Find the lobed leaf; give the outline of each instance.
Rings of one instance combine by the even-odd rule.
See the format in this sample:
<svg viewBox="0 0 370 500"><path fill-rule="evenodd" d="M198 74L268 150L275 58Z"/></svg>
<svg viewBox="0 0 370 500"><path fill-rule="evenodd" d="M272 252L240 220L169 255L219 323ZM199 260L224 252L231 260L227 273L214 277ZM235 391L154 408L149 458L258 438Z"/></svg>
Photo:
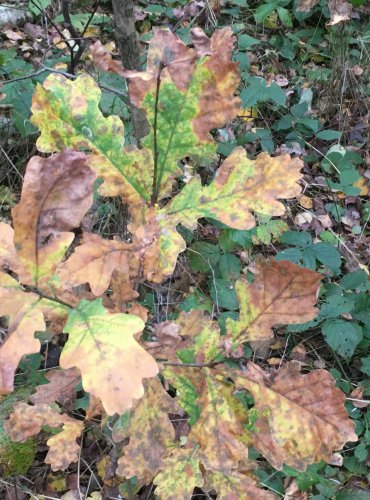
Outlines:
<svg viewBox="0 0 370 500"><path fill-rule="evenodd" d="M214 490L217 492L217 497L223 500L237 500L242 498L244 500L272 500L277 497L273 494L258 487L258 480L250 473L246 473L234 472L229 475L225 475L218 472L207 471L204 490L208 492Z"/></svg>
<svg viewBox="0 0 370 500"><path fill-rule="evenodd" d="M98 85L92 77L84 74L72 81L59 74L53 74L44 80L43 86L38 85L33 98L32 110L33 114L32 121L39 129L41 134L37 142L38 149L43 152L61 151L65 148L73 148L79 150L89 151L88 164L105 181L99 189L100 193L105 196L113 196L122 195L131 206L139 209L149 201L152 182L153 163L150 151L145 149L139 150L135 148L124 149L124 125L118 116L112 116L105 118L99 108L101 93ZM142 164L146 166L145 170L142 169Z"/></svg>
<svg viewBox="0 0 370 500"><path fill-rule="evenodd" d="M133 337L144 329L144 322L138 317L128 314L111 314L103 307L101 298L91 301L81 300L80 304L70 312L65 331L69 336L62 353L60 360L60 366L65 369L76 367L81 371L83 387L88 392L101 399L103 406L108 415L121 414L132 407L133 399L139 399L145 394L141 379L153 377L158 373L158 367L155 361L140 345Z"/></svg>
<svg viewBox="0 0 370 500"><path fill-rule="evenodd" d="M239 74L237 66L230 58L235 38L230 27L215 31L210 41L200 29L192 34L197 50L189 48L175 35L169 29L156 29L149 46L146 71L141 73L125 71L117 64L98 42L92 48L94 60L100 68L116 72L122 76L130 78L130 98L135 105L146 112L150 127L150 134L142 140L144 147L152 152L155 165L153 191L154 198L162 199L171 193L173 179L181 174L177 162L186 156L193 156L199 158L210 157L216 153L216 145L209 133L212 129L221 126L236 116L240 107L240 99L233 95L239 83ZM199 39L204 47L200 49Z"/></svg>
<svg viewBox="0 0 370 500"><path fill-rule="evenodd" d="M14 238L14 231L12 227L8 224L0 222L0 270L6 269L10 269L18 275L21 271L21 266L18 259L13 240Z"/></svg>
<svg viewBox="0 0 370 500"><path fill-rule="evenodd" d="M60 403L63 407L70 406L76 396L76 386L80 380L80 372L75 368L71 368L67 370L51 370L46 373L45 377L48 381L48 383L36 387L36 392L29 397L30 401L36 405L56 402Z"/></svg>
<svg viewBox="0 0 370 500"><path fill-rule="evenodd" d="M43 426L54 428L62 426L62 430L57 434L48 439L47 443L50 448L44 462L51 464L52 470L64 470L73 462L78 461L80 448L76 441L83 429L83 422L71 418L67 415L61 414L55 409L47 404L43 404L32 406L22 402L18 402L13 405L14 411L5 423L4 428L12 440L23 442L40 432Z"/></svg>
<svg viewBox="0 0 370 500"><path fill-rule="evenodd" d="M157 473L162 468L164 459L168 455L175 440L175 432L168 413L179 413L181 410L175 401L166 392L157 378L152 378L145 383L145 393L128 417L129 422L125 427L124 432L120 431L119 440L130 438L129 444L123 448L123 456L119 458L117 473L122 476L129 478L137 476L141 484L149 484Z"/></svg>
<svg viewBox="0 0 370 500"><path fill-rule="evenodd" d="M129 260L135 260L135 254L132 250L132 246L121 241L110 240L106 240L95 234L85 233L83 239L82 244L77 247L72 255L58 267L57 275L61 281L63 290L85 283L89 283L91 289L95 296L99 296L103 294L109 286L113 271L116 269L122 273L129 274L129 266L134 264Z"/></svg>
<svg viewBox="0 0 370 500"><path fill-rule="evenodd" d="M333 452L342 448L347 441L358 441L354 430L356 425L348 416L344 405L346 397L335 385L335 381L326 370L317 370L305 375L300 374L300 364L296 362L289 362L276 374L269 374L253 363L248 363L248 369L233 376L236 387L246 389L253 395L258 413L258 418L254 425L256 430L253 434L253 445L276 469L281 470L284 463L300 471L304 471L309 464L323 460L330 463Z"/></svg>
<svg viewBox="0 0 370 500"><path fill-rule="evenodd" d="M156 477L154 481L156 488L155 493L159 500L179 500L177 499L190 500L193 496L194 487L202 487L204 482L200 466L200 461L195 450L176 448L172 455L164 460L163 466L161 471Z"/></svg>
<svg viewBox="0 0 370 500"><path fill-rule="evenodd" d="M163 208L146 216L149 223L145 233L147 240L153 242L147 246L143 265L146 276L151 280L157 282L173 272L178 254L186 248L184 240L176 230L176 225L181 224L190 229L194 229L199 218L205 217L218 220L235 229L249 229L256 224L252 211L271 216L283 215L285 208L277 199L296 197L301 190L297 182L300 178L301 160L285 155L273 158L264 153L260 154L255 161L249 160L244 149L238 146L218 170L214 179L210 185L202 187L199 176L195 176L172 201ZM134 235L139 229L132 225L131 231Z"/></svg>
<svg viewBox="0 0 370 500"><path fill-rule="evenodd" d="M227 319L226 324L228 334L238 343L249 341L267 341L273 336L272 327L278 324L302 323L314 319L318 312L314 305L316 303L322 275L313 271L301 268L297 265L287 261L265 261L259 258L256 262L256 270L254 280L251 285L245 280L238 280L235 286L240 308L240 315L238 321Z"/></svg>
<svg viewBox="0 0 370 500"><path fill-rule="evenodd" d="M69 231L79 225L83 217L92 203L93 187L95 175L86 164L85 154L69 150L60 153L47 158L35 156L28 163L23 185L20 203L12 211L14 226L14 241L18 257L25 271L20 277L20 281L24 283L38 286L52 275L74 238L74 234Z"/></svg>
<svg viewBox="0 0 370 500"><path fill-rule="evenodd" d="M224 396L221 391L223 384L215 378L207 368L202 370L205 377L205 381L204 388L197 402L201 406L202 410L199 418L191 430L188 438L190 442L198 443L199 447L198 453L200 458L206 469L220 472L227 475L238 468L239 462L242 464L248 463L248 451L244 444L240 441L239 437L243 434L243 428L241 423L234 413L227 400Z"/></svg>
<svg viewBox="0 0 370 500"><path fill-rule="evenodd" d="M10 323L8 329L8 333L4 343L0 347L0 394L12 392L14 388L14 376L19 363L23 356L27 354L32 354L40 351L40 342L34 336L35 331L45 331L45 324L42 312L35 307L35 303L25 304L14 317Z"/></svg>

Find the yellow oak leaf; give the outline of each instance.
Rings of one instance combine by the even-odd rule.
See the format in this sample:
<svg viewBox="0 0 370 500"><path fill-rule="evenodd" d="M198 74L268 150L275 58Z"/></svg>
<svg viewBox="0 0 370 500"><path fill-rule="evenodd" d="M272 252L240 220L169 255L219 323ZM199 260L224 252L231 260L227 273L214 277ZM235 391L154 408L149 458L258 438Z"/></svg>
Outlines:
<svg viewBox="0 0 370 500"><path fill-rule="evenodd" d="M70 312L65 331L69 336L61 355L60 366L65 369L76 367L80 370L84 389L88 392L101 399L104 408L108 415L122 414L133 406L133 399L140 399L144 393L142 379L153 377L158 373L158 367L156 362L140 345L134 336L142 331L145 325L141 318L128 314L111 314L103 307L101 298L91 301L81 300L80 304Z"/></svg>
<svg viewBox="0 0 370 500"><path fill-rule="evenodd" d="M200 467L200 462L199 458L194 450L177 448L170 457L165 459L161 471L156 477L154 481L156 488L155 493L159 500L190 500L193 496L194 487L202 487L204 481Z"/></svg>
<svg viewBox="0 0 370 500"><path fill-rule="evenodd" d="M32 304L25 304L18 312L10 323L8 329L8 333L4 343L0 345L0 394L11 392L14 387L14 376L19 363L24 355L38 352L40 349L40 344L39 340L35 339L34 334L37 331L45 331L45 324L43 314Z"/></svg>
<svg viewBox="0 0 370 500"><path fill-rule="evenodd" d="M157 378L152 378L145 382L145 393L128 416L123 415L124 427L120 429L117 424L113 430L113 439L122 440L129 436L130 442L123 450L123 455L118 461L117 473L127 478L137 476L141 484L148 484L162 467L164 459L170 452L175 439L175 434L173 426L168 415L170 413L180 413L181 409L172 397L168 395Z"/></svg>

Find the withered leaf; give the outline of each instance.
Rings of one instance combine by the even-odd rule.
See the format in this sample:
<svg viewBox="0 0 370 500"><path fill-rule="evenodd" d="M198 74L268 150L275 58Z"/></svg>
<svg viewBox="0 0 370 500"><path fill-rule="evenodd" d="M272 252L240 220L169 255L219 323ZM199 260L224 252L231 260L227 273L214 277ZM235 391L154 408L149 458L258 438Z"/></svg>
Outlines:
<svg viewBox="0 0 370 500"><path fill-rule="evenodd" d="M76 386L80 379L80 372L75 368L71 368L66 370L51 370L45 374L45 378L48 379L49 383L37 386L36 389L36 393L30 396L30 401L37 405L47 403L59 402L63 407L70 406L76 396Z"/></svg>
<svg viewBox="0 0 370 500"><path fill-rule="evenodd" d="M281 470L284 463L300 471L304 471L309 464L323 460L330 463L333 451L341 449L347 441L358 441L354 430L355 424L348 416L344 405L346 397L335 385L335 381L327 371L319 369L305 375L300 374L300 363L293 361L286 364L276 374L269 374L253 363L248 363L248 370L238 373L234 380L236 387L247 389L253 395L258 413L258 418L254 425L257 431L253 432L253 445L276 469Z"/></svg>
<svg viewBox="0 0 370 500"><path fill-rule="evenodd" d="M117 473L127 478L137 476L141 484L148 484L162 467L164 459L171 451L175 437L175 433L168 414L182 412L175 401L165 391L157 378L152 378L145 383L145 394L137 404L128 417L128 421L123 432L119 431L119 440L130 437L130 442L123 450L123 455L118 461ZM118 438L116 431L112 436Z"/></svg>
<svg viewBox="0 0 370 500"><path fill-rule="evenodd" d="M14 241L18 257L25 271L20 278L21 282L38 286L52 275L54 271L75 236L70 230L78 226L92 202L93 186L96 175L86 164L85 155L79 152L67 150L47 158L35 156L29 161L24 180L20 202L12 211L14 226Z"/></svg>
<svg viewBox="0 0 370 500"><path fill-rule="evenodd" d="M83 422L71 418L65 414L61 414L55 409L47 404L43 404L32 406L22 402L14 403L14 411L4 425L5 430L12 440L23 442L40 432L43 426L54 428L62 427L61 431L57 434L48 439L47 443L50 448L44 462L51 464L52 470L64 470L73 462L77 462L80 448L76 441L83 429Z"/></svg>
<svg viewBox="0 0 370 500"><path fill-rule="evenodd" d="M279 324L301 323L311 320L316 316L318 311L314 306L316 302L322 275L308 269L304 269L288 261L275 261L271 260L265 261L260 259L256 261L256 270L253 283L249 284L247 280L238 280L235 286L240 308L239 321L228 319L226 324L228 333L237 344L246 341L266 341L273 337L272 326Z"/></svg>

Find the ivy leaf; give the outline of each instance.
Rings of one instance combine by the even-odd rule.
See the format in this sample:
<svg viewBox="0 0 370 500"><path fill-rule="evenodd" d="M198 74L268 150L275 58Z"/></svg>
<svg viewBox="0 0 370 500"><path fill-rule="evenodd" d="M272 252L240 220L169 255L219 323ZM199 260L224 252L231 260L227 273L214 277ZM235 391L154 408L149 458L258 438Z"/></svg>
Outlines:
<svg viewBox="0 0 370 500"><path fill-rule="evenodd" d="M237 468L238 462L248 462L248 452L246 447L239 439L243 432L243 428L241 423L236 417L228 401L222 393L223 384L217 380L212 375L208 369L203 369L202 371L205 377L205 382L203 390L197 402L202 408L201 414L195 425L191 429L188 438L190 442L198 443L199 447L198 454L206 469L220 472L226 475L230 474L232 470Z"/></svg>
<svg viewBox="0 0 370 500"><path fill-rule="evenodd" d="M240 306L240 316L238 321L228 318L226 324L228 334L239 343L247 341L265 341L270 339L273 335L271 328L275 325L282 324L300 323L312 320L316 316L318 311L314 306L322 277L320 274L300 267L288 261L264 261L260 258L256 263L256 273L252 285L245 280L237 280L236 285L236 291Z"/></svg>
<svg viewBox="0 0 370 500"><path fill-rule="evenodd" d="M258 498L260 500L275 500L275 495L258 487L258 480L249 472L245 474L235 471L229 475L225 475L221 473L212 471L207 471L206 474L204 490L208 492L216 489L218 497L224 500L235 500L238 498L243 498L243 500L254 500Z"/></svg>
<svg viewBox="0 0 370 500"><path fill-rule="evenodd" d="M67 289L85 283L89 283L91 289L95 296L99 296L103 294L109 286L114 269L121 271L121 277L129 275L129 266L135 258L135 253L130 251L132 246L124 243L122 241L106 240L95 234L85 233L83 239L82 244L76 248L74 253L58 267L57 275L60 279L62 289Z"/></svg>
<svg viewBox="0 0 370 500"><path fill-rule="evenodd" d="M284 463L300 471L304 471L309 464L323 460L330 463L333 452L342 448L347 441L358 441L354 430L355 424L348 416L344 405L346 397L335 385L335 381L327 371L319 369L304 375L300 374L300 366L298 362L290 362L276 373L267 373L253 363L248 363L248 369L234 378L236 387L246 389L253 395L258 413L258 418L254 425L256 432L252 433L254 446L277 470L281 470Z"/></svg>
<svg viewBox="0 0 370 500"><path fill-rule="evenodd" d="M200 467L200 463L199 459L192 449L185 449L177 448L170 457L164 460L163 466L161 471L156 477L154 481L156 488L155 493L159 500L181 499L186 500L190 500L193 495L194 487L202 487L204 481Z"/></svg>
<svg viewBox="0 0 370 500"><path fill-rule="evenodd" d="M22 402L18 402L13 405L14 411L5 423L4 428L12 440L23 442L40 432L43 426L54 428L62 426L62 430L57 434L48 439L47 443L50 448L44 462L51 464L52 470L65 470L73 462L78 462L80 447L76 442L83 429L83 421L75 420L64 414L60 414L57 410L47 404L43 404L32 406Z"/></svg>
<svg viewBox="0 0 370 500"><path fill-rule="evenodd" d="M26 304L18 312L10 323L8 329L8 334L4 342L0 347L0 394L11 392L14 388L14 376L19 363L24 355L28 354L32 354L40 350L40 344L39 340L35 339L34 334L37 331L45 331L45 325L44 318L41 311L34 307L34 303Z"/></svg>
<svg viewBox="0 0 370 500"><path fill-rule="evenodd" d="M52 275L74 237L74 233L68 232L79 225L83 217L92 203L93 197L93 184L96 176L86 164L84 154L68 150L47 158L35 156L28 163L23 185L20 203L12 211L14 226L14 241L19 260L27 274L20 277L20 281L24 283L38 286Z"/></svg>
<svg viewBox="0 0 370 500"><path fill-rule="evenodd" d="M127 314L111 314L103 307L101 298L90 302L82 300L77 308L71 311L64 331L70 335L61 355L60 366L65 369L77 366L81 372L83 386L86 391L101 399L105 410L110 415L116 413L121 414L132 407L132 400L141 398L145 392L142 383L143 378L153 377L159 372L156 362L140 345L133 337L144 329L144 322L138 317Z"/></svg>
<svg viewBox="0 0 370 500"><path fill-rule="evenodd" d="M129 478L137 476L142 484L148 484L162 467L164 458L168 455L175 440L175 431L167 413L176 414L182 412L175 400L168 395L157 378L152 378L145 383L145 393L131 412L128 418L128 423L125 427L125 431L119 435L119 440L130 438L129 444L123 448L123 456L119 458L117 474ZM114 439L117 440L117 434Z"/></svg>

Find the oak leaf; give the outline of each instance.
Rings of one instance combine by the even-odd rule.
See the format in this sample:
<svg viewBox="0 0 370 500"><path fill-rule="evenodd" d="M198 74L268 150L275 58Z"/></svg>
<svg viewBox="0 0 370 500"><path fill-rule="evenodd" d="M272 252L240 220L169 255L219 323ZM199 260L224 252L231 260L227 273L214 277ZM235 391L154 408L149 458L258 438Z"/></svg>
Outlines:
<svg viewBox="0 0 370 500"><path fill-rule="evenodd" d="M302 164L301 160L285 155L273 158L264 153L260 154L256 160L249 160L244 149L240 146L234 150L217 171L215 178L209 185L203 187L199 176L194 176L178 195L162 208L148 213L146 217L148 224L141 235L137 226L133 225L129 228L134 236L134 242L145 237L148 242L143 263L144 273L151 281L159 282L166 276L172 273L175 266L178 254L186 248L185 242L175 228L180 223L189 229L196 229L197 219L205 217L215 219L235 229L251 229L256 223L251 211L273 216L283 215L286 207L277 199L296 197L301 189L297 182L301 177L300 171Z"/></svg>
<svg viewBox="0 0 370 500"><path fill-rule="evenodd" d="M39 299L38 295L31 292L26 292L20 284L11 276L0 271L0 316L9 316L10 322L15 317L24 306L33 304Z"/></svg>
<svg viewBox="0 0 370 500"><path fill-rule="evenodd" d="M47 158L35 156L28 163L24 180L20 202L12 211L14 226L14 241L19 259L26 273L20 277L20 281L24 283L39 286L45 279L50 278L58 264L62 259L74 236L70 229L77 227L92 203L93 185L95 178L95 173L86 165L84 153L66 150L60 153Z"/></svg>
<svg viewBox="0 0 370 500"><path fill-rule="evenodd" d="M227 400L223 395L221 391L223 383L214 378L214 377L207 368L202 370L205 377L205 386L197 402L201 406L202 410L199 418L189 433L188 440L199 445L198 454L206 469L216 471L227 475L238 468L239 463L244 464L248 463L248 451L244 444L239 439L243 432L243 428L241 423L234 413Z"/></svg>
<svg viewBox="0 0 370 500"><path fill-rule="evenodd" d="M182 411L173 398L168 395L157 378L152 378L145 383L145 393L127 418L129 422L117 432L113 432L113 438L121 440L129 436L130 442L123 450L123 455L118 461L117 474L129 478L137 476L141 484L148 484L162 467L163 461L170 451L175 439L175 434L173 426L168 415L170 413L178 413Z"/></svg>
<svg viewBox="0 0 370 500"><path fill-rule="evenodd" d="M32 108L33 115L31 120L40 129L41 134L37 142L38 149L43 152L51 152L60 151L65 148L71 148L91 151L87 157L88 165L105 181L99 188L99 193L105 196L115 196L122 195L127 203L138 210L149 201L152 182L153 163L151 152L145 149L139 150L133 147L124 149L125 142L124 127L122 122L118 116L104 117L99 107L101 92L98 85L93 78L85 74L81 75L74 82L59 74L52 74L45 79L43 86L38 85L34 94ZM141 167L146 164L145 170Z"/></svg>
<svg viewBox="0 0 370 500"><path fill-rule="evenodd" d="M302 323L311 320L316 316L318 311L314 306L316 302L322 275L310 270L301 268L297 265L287 261L265 261L259 258L256 262L256 270L254 280L251 285L245 280L237 280L235 287L240 307L240 314L238 322L229 318L226 323L228 334L238 343L249 341L267 341L273 336L272 327L278 324Z"/></svg>
<svg viewBox="0 0 370 500"><path fill-rule="evenodd" d="M44 462L51 464L52 470L64 470L73 462L77 462L80 448L76 441L83 429L83 422L71 418L65 414L61 414L55 409L47 404L43 404L32 406L22 402L14 403L14 411L4 425L5 430L12 440L23 442L40 432L43 426L54 428L62 427L62 431L48 439L47 443L50 448Z"/></svg>
<svg viewBox="0 0 370 500"><path fill-rule="evenodd" d="M131 101L146 112L150 127L150 134L141 141L148 150L152 150L155 166L154 196L160 199L171 193L173 179L182 173L176 163L185 156L208 157L216 153L216 145L209 133L211 129L219 127L236 116L240 107L240 99L233 95L239 82L239 75L237 64L230 59L235 38L230 28L225 28L216 32L209 41L209 49L206 57L200 59L201 54L188 47L168 29L156 29L150 43L147 58L147 68L145 72L135 73L123 71L98 42L92 48L94 60L100 68L115 72L130 79L129 86ZM199 33L194 37L199 39Z"/></svg>
<svg viewBox="0 0 370 500"><path fill-rule="evenodd" d="M11 392L14 388L14 376L19 363L24 355L36 353L40 350L40 344L39 340L35 339L34 334L37 331L45 331L45 324L42 312L32 304L25 304L18 312L9 324L7 336L4 343L0 347L0 394Z"/></svg>
<svg viewBox="0 0 370 500"><path fill-rule="evenodd" d="M155 361L140 345L133 336L143 331L144 323L140 318L127 314L111 314L103 307L101 298L90 302L82 300L77 308L71 311L64 331L69 334L60 359L60 366L65 369L76 367L80 370L84 389L88 392L101 399L103 406L108 415L121 414L132 407L133 399L140 399L144 393L142 379L153 377L158 373L158 367Z"/></svg>
<svg viewBox="0 0 370 500"><path fill-rule="evenodd" d="M85 233L83 239L82 244L77 247L72 255L58 267L57 274L62 283L61 288L66 289L71 288L84 283L89 283L91 289L95 296L100 296L106 291L110 283L113 271L116 269L128 275L129 271L129 259L134 259L135 255L132 252L132 246L120 241L110 240L106 240L95 234Z"/></svg>
<svg viewBox="0 0 370 500"><path fill-rule="evenodd" d="M194 487L202 487L204 482L203 476L200 467L200 460L196 452L192 449L186 449L176 448L172 455L164 460L163 466L161 471L154 480L156 487L155 493L159 500L179 500L177 499L190 500L193 496Z"/></svg>
<svg viewBox="0 0 370 500"><path fill-rule="evenodd" d="M18 259L13 240L14 240L14 231L12 227L8 224L0 222L0 270L6 269L10 269L18 275L21 271L21 267Z"/></svg>
<svg viewBox="0 0 370 500"><path fill-rule="evenodd" d="M180 360L187 363L192 363L205 364L216 360L220 352L219 346L220 340L220 331L217 323L208 319L203 311L197 310L193 310L189 312L181 312L175 321L162 322L155 327L156 338L152 346L150 342L145 343L148 349L157 359L170 361L176 361Z"/></svg>
<svg viewBox="0 0 370 500"><path fill-rule="evenodd" d="M246 500L274 500L277 496L267 491L259 488L257 479L252 474L243 474L236 471L229 475L225 475L218 472L207 471L205 479L205 485L203 488L204 491L209 492L216 489L217 497L223 500L237 500L241 499Z"/></svg>
<svg viewBox="0 0 370 500"><path fill-rule="evenodd" d="M75 368L71 368L67 370L52 370L46 373L45 378L49 381L47 383L36 387L36 392L29 397L30 401L36 405L40 404L58 402L64 407L70 406L76 397L76 386L80 380L80 372Z"/></svg>
<svg viewBox="0 0 370 500"><path fill-rule="evenodd" d="M294 361L288 363L275 374L269 374L253 363L249 363L247 371L239 372L234 378L236 387L246 389L253 395L259 419L254 423L255 428L253 445L276 469L281 470L284 463L300 471L304 471L309 464L323 460L330 463L333 452L342 448L347 441L358 441L354 430L355 424L348 416L344 405L346 397L335 385L335 381L327 371L319 369L305 375L300 374L300 364Z"/></svg>

